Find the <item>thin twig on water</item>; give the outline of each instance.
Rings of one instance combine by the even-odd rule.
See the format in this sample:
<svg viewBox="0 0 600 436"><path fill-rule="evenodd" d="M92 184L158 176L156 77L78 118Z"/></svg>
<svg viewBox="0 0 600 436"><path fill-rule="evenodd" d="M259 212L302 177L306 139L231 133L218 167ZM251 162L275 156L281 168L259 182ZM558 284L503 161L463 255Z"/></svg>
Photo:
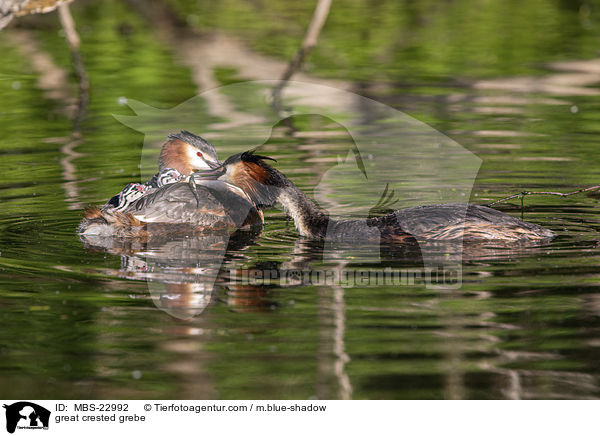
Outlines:
<svg viewBox="0 0 600 436"><path fill-rule="evenodd" d="M523 199L523 197L530 195L553 195L558 196L565 197L581 193L586 192L592 191L600 189L600 185L590 186L592 187L582 188L574 191L565 193L550 191L538 191L540 192L525 191L515 194L509 196L495 201L488 204L487 206L492 206L496 204L510 200L510 199L519 198Z"/></svg>

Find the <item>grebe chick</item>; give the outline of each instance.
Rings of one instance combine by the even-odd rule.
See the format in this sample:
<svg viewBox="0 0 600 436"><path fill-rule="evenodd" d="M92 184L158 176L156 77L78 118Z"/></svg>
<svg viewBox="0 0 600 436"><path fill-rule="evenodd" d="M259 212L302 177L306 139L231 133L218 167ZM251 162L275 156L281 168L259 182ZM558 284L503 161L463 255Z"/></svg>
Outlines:
<svg viewBox="0 0 600 436"><path fill-rule="evenodd" d="M79 234L126 237L146 237L154 233L158 234L185 233L225 229L230 230L252 228L263 225L263 215L239 187L222 181L204 180L196 183L191 175L197 170L213 168L219 165L216 152L211 144L201 138L186 131L180 133L168 136L168 140L163 146L159 159L159 172L151 181L144 185L130 184L119 194L120 198L115 201L111 200L101 208L95 207L88 208L79 227Z"/></svg>
<svg viewBox="0 0 600 436"><path fill-rule="evenodd" d="M162 187L168 184L186 181L193 171L201 169L209 169L219 164L216 151L210 143L202 138L182 129L180 133L167 135L167 141L163 144L158 161L159 171L151 180L145 183L128 183L122 191L114 196L103 206L102 210L113 208L117 211L124 211L132 202L149 193L154 189Z"/></svg>
<svg viewBox="0 0 600 436"><path fill-rule="evenodd" d="M331 219L282 173L264 162L265 157L256 155L251 151L229 157L221 166L211 170L198 172L195 176L210 179L215 179L235 184L248 194L259 208L271 207L277 202L281 203L287 214L292 218L299 233L303 236L315 239L360 240L380 239L404 243L413 243L417 241L449 241L461 239L466 242L501 241L533 241L548 240L554 237L554 232L534 224L525 222L504 213L487 207L470 204L448 204L414 207L398 210L384 216L363 219L347 220Z"/></svg>

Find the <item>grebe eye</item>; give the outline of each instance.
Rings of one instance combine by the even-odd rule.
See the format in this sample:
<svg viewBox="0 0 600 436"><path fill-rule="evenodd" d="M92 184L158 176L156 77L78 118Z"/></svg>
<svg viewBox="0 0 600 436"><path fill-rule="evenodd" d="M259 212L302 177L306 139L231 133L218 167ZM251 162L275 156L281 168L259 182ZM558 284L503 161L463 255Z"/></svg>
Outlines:
<svg viewBox="0 0 600 436"><path fill-rule="evenodd" d="M203 156L201 152L197 151L199 152L196 153L198 157L202 157Z"/></svg>

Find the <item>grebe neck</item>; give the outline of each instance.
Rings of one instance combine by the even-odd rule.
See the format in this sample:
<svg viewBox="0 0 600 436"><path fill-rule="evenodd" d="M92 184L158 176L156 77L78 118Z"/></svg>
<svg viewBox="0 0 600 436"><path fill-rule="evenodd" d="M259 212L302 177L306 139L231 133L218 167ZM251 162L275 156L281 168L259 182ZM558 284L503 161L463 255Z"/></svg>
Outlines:
<svg viewBox="0 0 600 436"><path fill-rule="evenodd" d="M320 240L329 239L349 241L364 240L378 240L383 237L399 240L412 236L405 232L394 214L387 215L383 217L359 219L332 219L324 212L297 187L281 173L277 172L276 177L280 182L276 200L281 203L286 212L293 220L296 228L302 236Z"/></svg>
<svg viewBox="0 0 600 436"><path fill-rule="evenodd" d="M293 219L296 228L302 236L321 239L325 237L330 221L329 217L322 211L297 187L288 179L286 185L280 189L277 199L282 205L287 214Z"/></svg>

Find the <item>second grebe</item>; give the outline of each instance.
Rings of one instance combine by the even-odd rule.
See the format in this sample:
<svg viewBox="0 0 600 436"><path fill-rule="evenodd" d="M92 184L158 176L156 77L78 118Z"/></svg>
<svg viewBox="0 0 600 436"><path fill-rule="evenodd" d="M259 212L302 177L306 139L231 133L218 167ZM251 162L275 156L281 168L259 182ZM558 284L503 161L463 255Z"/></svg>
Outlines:
<svg viewBox="0 0 600 436"><path fill-rule="evenodd" d="M195 175L207 179L215 179L235 184L248 194L259 208L270 207L277 202L281 203L287 213L294 221L296 228L302 236L317 239L360 240L379 238L404 243L413 243L417 241L449 241L462 239L463 242L500 241L532 241L547 240L555 237L553 232L538 225L522 221L504 213L487 207L470 204L448 204L414 207L398 210L380 217L350 220L339 220L331 219L282 173L264 162L265 157L256 155L251 152L245 152L230 157L220 166L211 170L199 172Z"/></svg>
<svg viewBox="0 0 600 436"><path fill-rule="evenodd" d="M239 187L222 181L210 180L202 180L195 182L192 176L194 171L216 167L220 164L213 146L203 139L186 131L173 135L169 135L169 139L163 146L159 159L159 173L147 184L130 184L119 194L107 202L102 208L94 207L88 208L79 227L79 234L91 235L129 237L147 237L152 233L161 234L215 230L233 230L262 226L263 214Z"/></svg>

